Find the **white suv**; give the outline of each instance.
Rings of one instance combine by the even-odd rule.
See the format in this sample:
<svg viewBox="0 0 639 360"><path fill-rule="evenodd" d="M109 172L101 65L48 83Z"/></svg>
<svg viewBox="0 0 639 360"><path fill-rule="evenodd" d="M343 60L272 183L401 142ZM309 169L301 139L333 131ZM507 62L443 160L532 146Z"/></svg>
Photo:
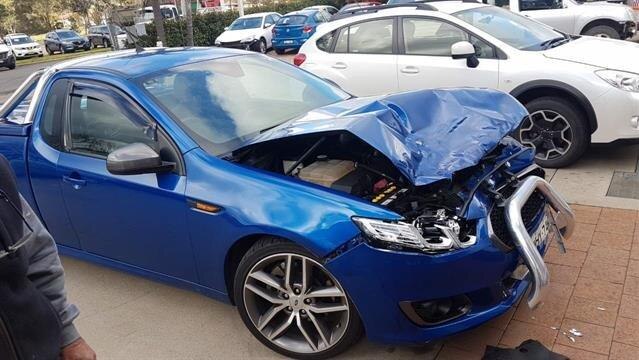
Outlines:
<svg viewBox="0 0 639 360"><path fill-rule="evenodd" d="M516 134L523 143L536 148L538 164L550 167L561 167L575 162L591 143L609 143L617 140L639 138L639 75L635 64L639 54L639 45L629 42L586 36L568 36L536 21L501 8L473 2L442 1L425 4L408 4L377 7L329 22L320 28L302 47L294 60L296 64L320 77L331 81L357 96L374 95L427 88L468 86L494 88L510 93L526 106L530 114Z"/></svg>
<svg viewBox="0 0 639 360"><path fill-rule="evenodd" d="M604 2L606 1L582 2L574 0L483 0L484 3L499 6L532 18L563 32L571 34L579 34L619 39L625 39L633 37L636 31L636 19L632 8L624 4Z"/></svg>
<svg viewBox="0 0 639 360"><path fill-rule="evenodd" d="M31 39L28 35L20 33L15 34L10 34L6 35L4 39L7 46L11 49L14 54L15 58L23 58L33 56L43 56L42 46L38 43Z"/></svg>

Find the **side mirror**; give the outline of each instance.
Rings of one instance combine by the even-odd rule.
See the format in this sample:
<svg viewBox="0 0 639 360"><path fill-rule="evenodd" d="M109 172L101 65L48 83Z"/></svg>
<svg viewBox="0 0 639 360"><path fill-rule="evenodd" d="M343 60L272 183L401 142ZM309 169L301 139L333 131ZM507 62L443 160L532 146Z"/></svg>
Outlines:
<svg viewBox="0 0 639 360"><path fill-rule="evenodd" d="M228 26L226 27L224 27L224 31L226 31L230 28Z"/></svg>
<svg viewBox="0 0 639 360"><path fill-rule="evenodd" d="M142 143L132 143L111 152L107 158L107 170L111 173L117 175L131 175L151 173L158 173L167 172L173 170L175 164L163 162L157 152L147 145Z"/></svg>
<svg viewBox="0 0 639 360"><path fill-rule="evenodd" d="M264 26L265 29L271 27L273 24L268 23L267 22Z"/></svg>
<svg viewBox="0 0 639 360"><path fill-rule="evenodd" d="M451 49L451 54L453 59L467 59L467 66L471 68L475 68L479 65L479 61L476 55L476 51L474 47L470 42L466 41L460 41L452 44Z"/></svg>

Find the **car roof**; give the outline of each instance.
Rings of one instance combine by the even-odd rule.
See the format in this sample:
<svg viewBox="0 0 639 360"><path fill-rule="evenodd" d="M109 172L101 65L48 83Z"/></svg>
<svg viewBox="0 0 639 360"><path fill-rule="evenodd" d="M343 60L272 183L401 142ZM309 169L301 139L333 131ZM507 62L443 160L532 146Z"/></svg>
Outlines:
<svg viewBox="0 0 639 360"><path fill-rule="evenodd" d="M482 2L462 1L435 1L426 3L434 7L438 10L445 13L451 14L460 11L469 9L482 7L491 6L491 5L480 3Z"/></svg>
<svg viewBox="0 0 639 360"><path fill-rule="evenodd" d="M11 37L9 38L16 37L25 37L29 36L23 33L14 33L12 34L8 34L4 37Z"/></svg>
<svg viewBox="0 0 639 360"><path fill-rule="evenodd" d="M207 60L212 60L225 57L246 54L246 51L224 48L198 47L191 47L189 48L151 48L138 52L134 50L127 50L95 55L71 60L54 65L53 68L60 69L71 69L105 70L118 73L127 78L133 78L179 66Z"/></svg>
<svg viewBox="0 0 639 360"><path fill-rule="evenodd" d="M285 16L303 15L307 16L312 15L317 12L319 11L315 9L310 9L312 10L302 10L290 12L284 15Z"/></svg>
<svg viewBox="0 0 639 360"><path fill-rule="evenodd" d="M262 17L267 16L273 14L277 14L274 12L261 12L259 13L255 13L249 14L239 17L240 18L260 17Z"/></svg>

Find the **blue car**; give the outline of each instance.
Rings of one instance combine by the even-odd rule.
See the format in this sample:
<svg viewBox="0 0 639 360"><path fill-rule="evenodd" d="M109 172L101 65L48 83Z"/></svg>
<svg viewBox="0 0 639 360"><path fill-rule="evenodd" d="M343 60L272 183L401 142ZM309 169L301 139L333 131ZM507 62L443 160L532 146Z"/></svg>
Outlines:
<svg viewBox="0 0 639 360"><path fill-rule="evenodd" d="M304 43L309 38L315 33L317 26L330 20L328 13L321 10L304 10L288 13L280 18L272 30L272 45L277 54L283 54L287 50L291 49L298 50Z"/></svg>
<svg viewBox="0 0 639 360"><path fill-rule="evenodd" d="M529 288L528 302L532 307L539 302L550 277L542 257L551 242L569 238L575 224L570 208L543 179L544 172L533 164L533 152L508 136L528 113L513 97L498 91L474 89L429 90L359 99L298 68L267 56L230 49L190 48L118 52L64 62L33 74L0 109L0 153L9 159L17 175L21 192L54 236L63 254L183 287L236 305L246 326L263 344L288 357L315 359L331 357L353 345L364 332L373 341L395 344L420 344L477 326L509 310Z"/></svg>

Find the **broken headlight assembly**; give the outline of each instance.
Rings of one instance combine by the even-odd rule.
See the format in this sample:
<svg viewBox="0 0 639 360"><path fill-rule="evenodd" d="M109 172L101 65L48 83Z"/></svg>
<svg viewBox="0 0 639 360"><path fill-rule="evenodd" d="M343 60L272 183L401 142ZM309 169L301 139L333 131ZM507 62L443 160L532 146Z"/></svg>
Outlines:
<svg viewBox="0 0 639 360"><path fill-rule="evenodd" d="M414 219L412 223L401 220L385 220L356 217L351 218L373 245L394 250L417 250L428 253L437 253L466 248L476 243L476 236L470 234L471 225L446 216L443 210L439 210L433 214L424 214Z"/></svg>

